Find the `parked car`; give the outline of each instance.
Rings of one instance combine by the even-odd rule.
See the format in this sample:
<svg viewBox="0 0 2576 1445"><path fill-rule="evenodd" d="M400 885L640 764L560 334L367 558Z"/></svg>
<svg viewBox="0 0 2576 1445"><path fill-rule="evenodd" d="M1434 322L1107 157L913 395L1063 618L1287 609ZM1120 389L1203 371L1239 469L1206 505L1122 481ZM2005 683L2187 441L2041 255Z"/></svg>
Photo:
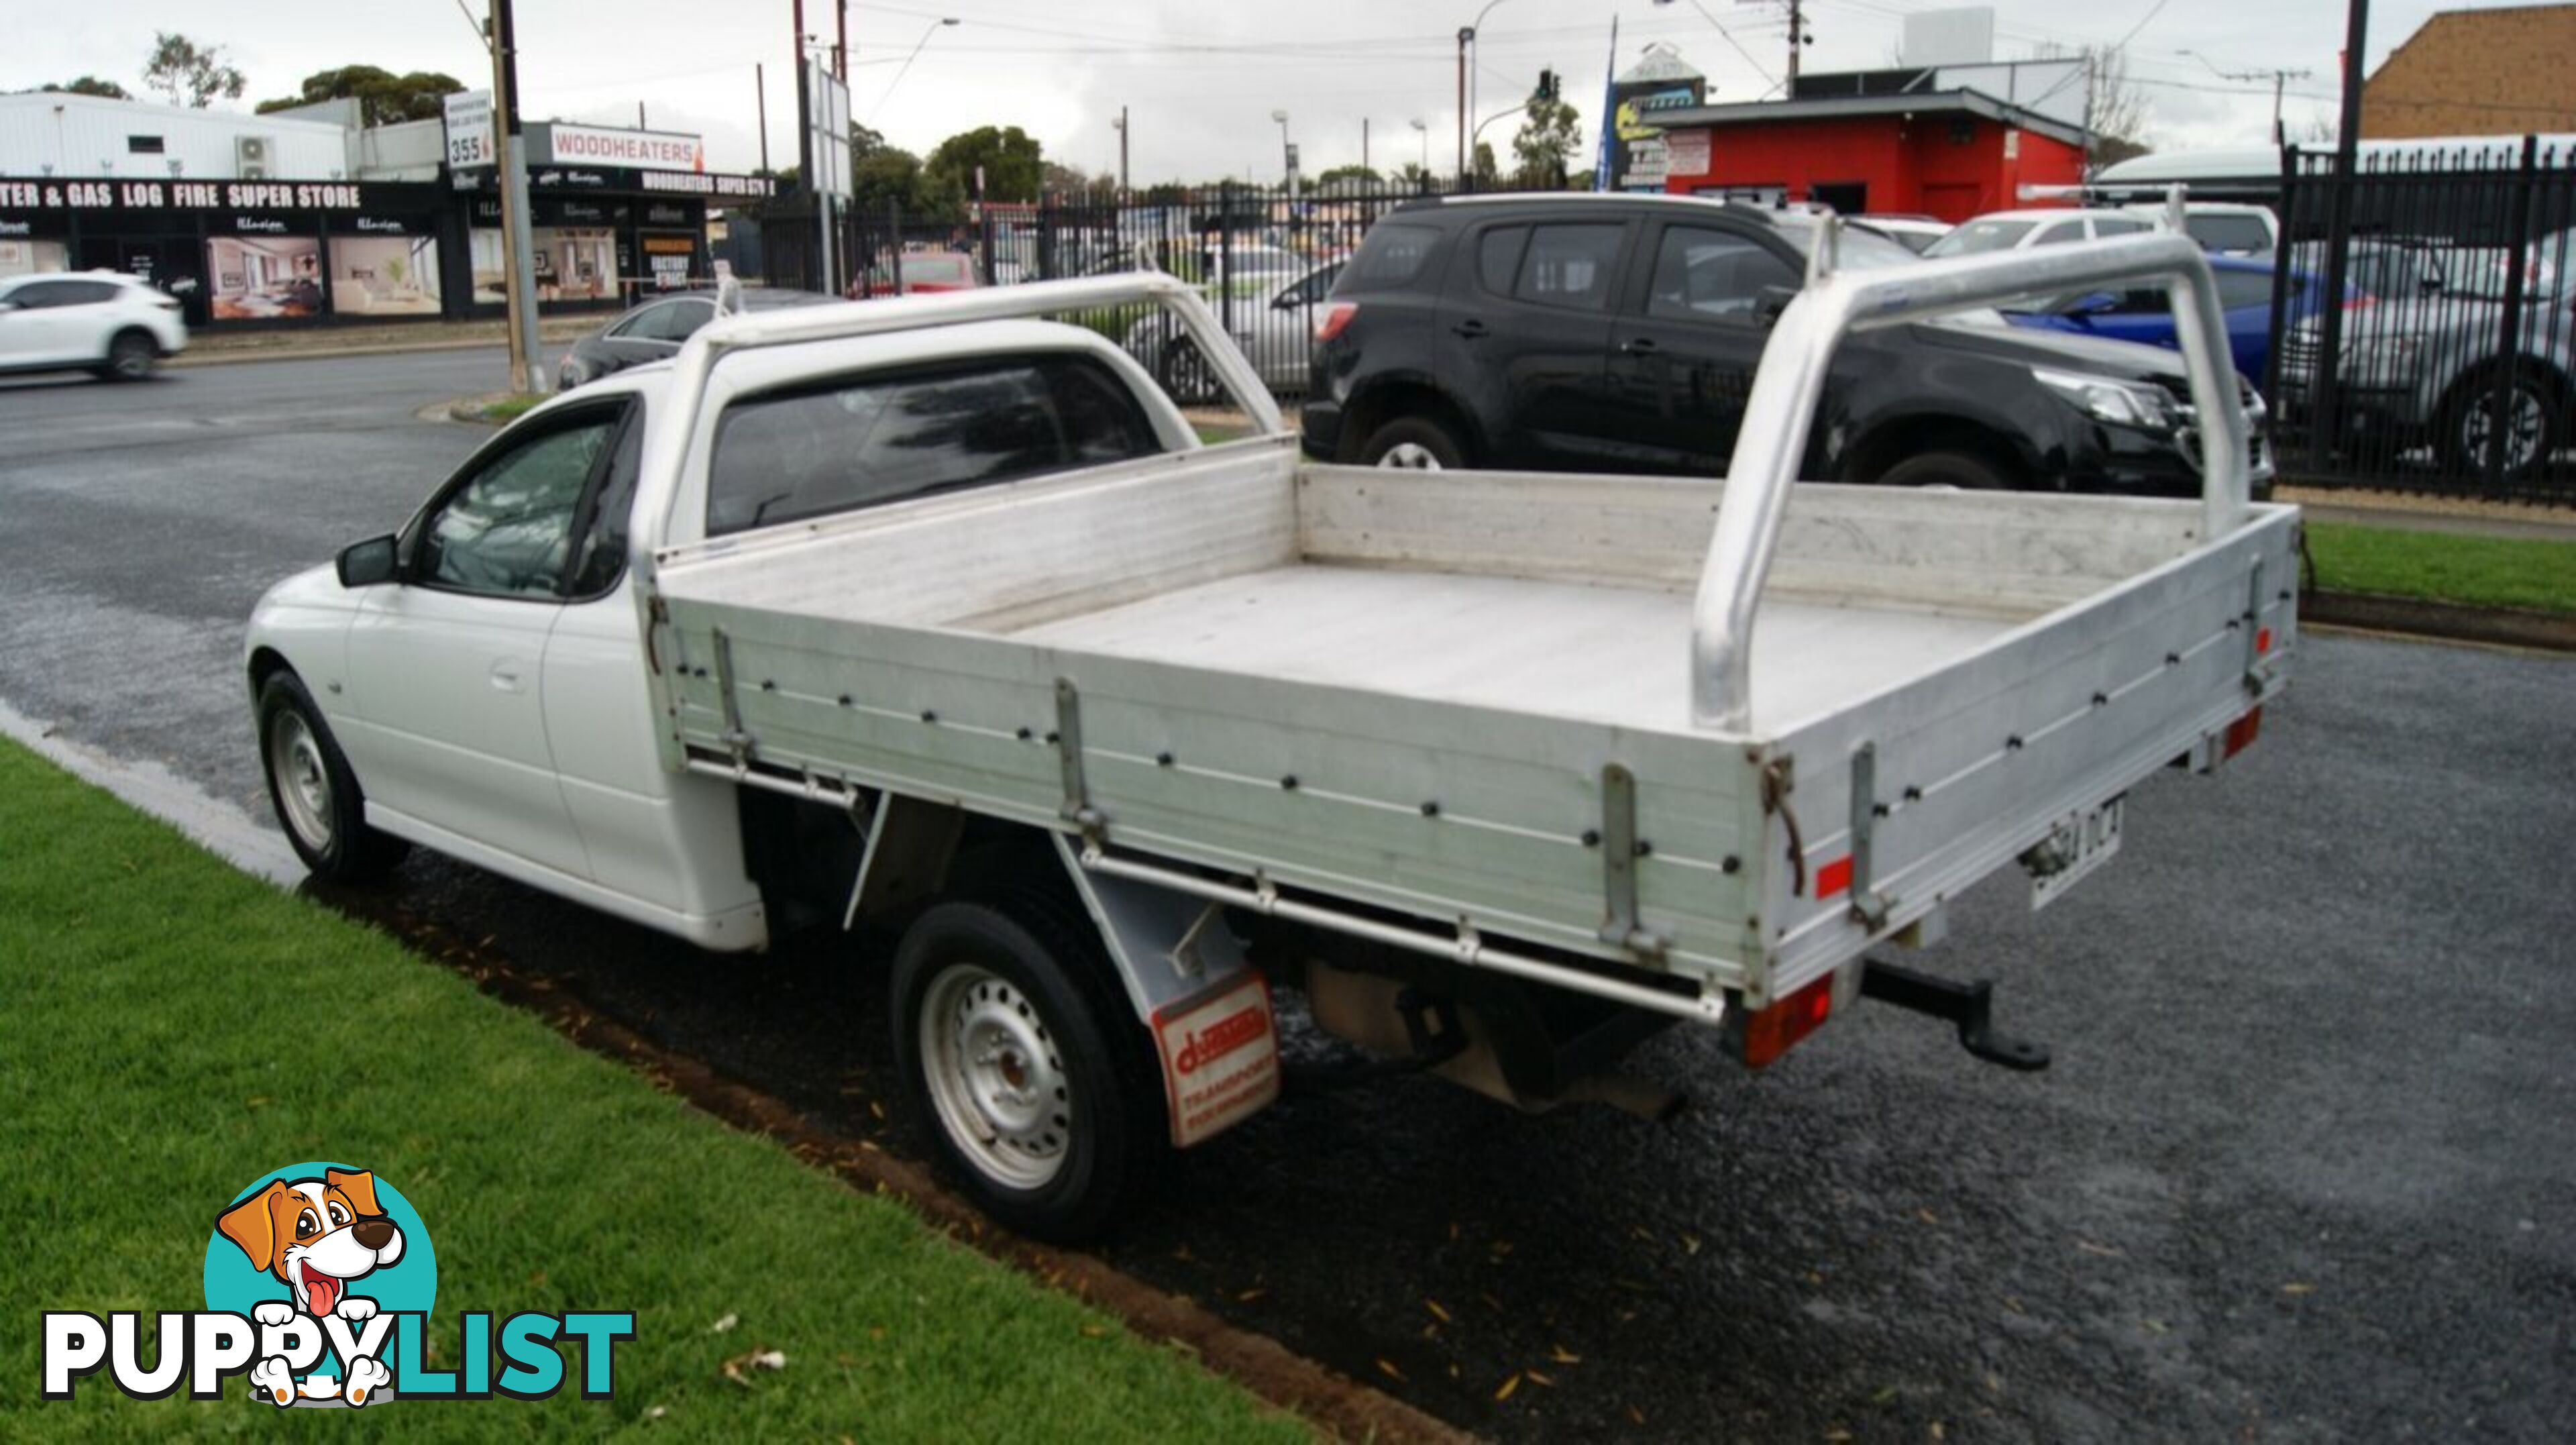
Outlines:
<svg viewBox="0 0 2576 1445"><path fill-rule="evenodd" d="M2121 212L2055 207L1992 212L1963 222L1925 248L1923 254L1933 258L2060 244L2156 230L2155 222Z"/></svg>
<svg viewBox="0 0 2576 1445"><path fill-rule="evenodd" d="M1798 291L1823 218L1685 196L1469 196L1417 202L1392 212L1373 229L1320 315L1302 445L1314 457L1368 465L1717 474L1726 469L1773 319ZM1837 354L1802 476L1864 482L2181 494L2200 489L2189 395L2179 359L2151 348L2006 326L1989 312L1985 322L1907 324L1853 335ZM1913 267L1919 259L1890 240L1846 229L1837 248L1843 269ZM2251 460L2258 477L2269 477L2268 452L2258 440Z"/></svg>
<svg viewBox="0 0 2576 1445"><path fill-rule="evenodd" d="M1866 214L1851 218L1852 223L1896 242L1909 250L1920 254L1954 229L1952 225L1927 216Z"/></svg>
<svg viewBox="0 0 2576 1445"><path fill-rule="evenodd" d="M568 390L631 366L670 358L686 340L715 316L717 303L713 292L659 296L626 312L599 331L576 342L558 365L558 388ZM831 297L788 287L742 287L738 294L741 310L754 311L827 303Z"/></svg>
<svg viewBox="0 0 2576 1445"><path fill-rule="evenodd" d="M2246 203L2185 201L2185 231L2212 255L2247 256L2267 254L2278 248L2278 217L2268 206ZM2121 208L2161 228L2166 218L2164 205L2138 202Z"/></svg>
<svg viewBox="0 0 2576 1445"><path fill-rule="evenodd" d="M2523 479L2543 469L2570 440L2570 409L2576 407L2576 320L2564 295L2546 285L2526 284L2511 354L2505 348L2504 283L2495 266L2453 252L2433 288L2391 297L2348 314L2341 341L2337 386L2343 430L2357 439L2375 439L2393 452L2429 445L2439 466L2457 475L2483 474L2495 463L2507 479ZM2306 415L2322 346L2321 327L2313 319L2284 334L2276 389L2287 421Z"/></svg>
<svg viewBox="0 0 2576 1445"><path fill-rule="evenodd" d="M74 273L43 273L0 280L0 373L82 369L105 379L136 380L148 379L161 361L182 351L189 341L179 302L140 277L107 271Z"/></svg>
<svg viewBox="0 0 2576 1445"><path fill-rule="evenodd" d="M1990 988L1871 958L1882 941L1936 942L1953 897L2021 864L2038 905L2117 860L2126 795L2180 757L2211 770L2251 741L2297 654L2297 508L2248 504L2231 456L2188 503L1830 491L1770 529L1797 458L1771 455L1722 487L1606 477L1617 507L1553 478L1487 474L1450 486L1307 465L1193 285L1135 275L1010 287L989 298L915 298L730 322L731 342L553 399L487 440L404 522L272 587L251 614L240 665L273 807L290 846L321 881L362 881L418 845L714 951L757 951L800 929L901 928L893 950L840 944L832 1028L885 1027L890 1086L944 1166L1003 1227L1059 1240L1117 1225L1168 1162L1275 1102L1285 1072L1272 992L1295 990L1314 1028L1387 1062L1530 1111L1592 1098L1660 1117L1673 1098L1621 1069L1632 1048L1669 1026L1705 1031L1661 1060L1761 1068L1869 1000L1941 1019L1975 1058L2027 1072L2049 1055L1994 1026ZM1257 435L1210 445L1132 359L1093 330L1044 318L1135 306L1169 310L1218 362ZM1804 335L1783 413L1809 411L1831 329ZM1884 319L1946 304L1861 276L1863 314ZM2178 792L2130 844L2189 846ZM1765 1090L1719 1087L1719 1099L1770 1107L1810 1071ZM1797 584L1708 603L1732 579L1769 574ZM1437 1126L1463 1147L1481 1126L1445 1108Z"/></svg>
<svg viewBox="0 0 2576 1445"><path fill-rule="evenodd" d="M2136 288L2116 292L2098 291L2041 299L2025 309L2006 309L2006 317L2016 324L2178 349L2175 322L2165 293L2159 288ZM2244 377L2260 382L2270 353L2274 267L2269 261L2214 255L2210 264L2216 276L2233 364ZM2322 277L2294 270L2284 313L2284 326L2297 326L2313 316L2324 302L2325 288Z"/></svg>
<svg viewBox="0 0 2576 1445"><path fill-rule="evenodd" d="M851 287L850 299L936 293L973 289L985 284L973 255L958 251L905 251L897 260L879 260Z"/></svg>
<svg viewBox="0 0 2576 1445"><path fill-rule="evenodd" d="M1210 296L1209 306L1227 321L1229 335L1251 360L1264 383L1275 392L1302 391L1309 381L1314 320L1346 263L1337 260L1288 278L1246 275L1233 298ZM1122 344L1172 394L1186 404L1208 400L1217 390L1216 380L1204 357L1165 313L1145 315L1126 331Z"/></svg>

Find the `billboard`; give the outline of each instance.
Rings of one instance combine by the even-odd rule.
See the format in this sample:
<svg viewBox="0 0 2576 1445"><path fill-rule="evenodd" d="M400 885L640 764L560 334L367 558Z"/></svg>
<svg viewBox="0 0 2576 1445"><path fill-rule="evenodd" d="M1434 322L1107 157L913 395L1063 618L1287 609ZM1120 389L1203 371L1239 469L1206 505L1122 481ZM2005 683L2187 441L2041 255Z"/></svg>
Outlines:
<svg viewBox="0 0 2576 1445"><path fill-rule="evenodd" d="M668 133L554 122L547 125L543 154L532 154L529 161L538 164L627 166L641 168L698 171L705 169L702 138L694 134Z"/></svg>
<svg viewBox="0 0 2576 1445"><path fill-rule="evenodd" d="M1608 101L1612 114L1610 126L1609 189L1620 191L1658 191L1663 190L1669 162L1663 133L1655 118L1658 113L1705 104L1707 89L1706 78L1683 62L1668 46L1650 46L1646 59L1610 83Z"/></svg>
<svg viewBox="0 0 2576 1445"><path fill-rule="evenodd" d="M807 63L805 95L808 114L805 118L811 162L808 186L814 193L849 200L853 193L849 90L824 61L815 58Z"/></svg>

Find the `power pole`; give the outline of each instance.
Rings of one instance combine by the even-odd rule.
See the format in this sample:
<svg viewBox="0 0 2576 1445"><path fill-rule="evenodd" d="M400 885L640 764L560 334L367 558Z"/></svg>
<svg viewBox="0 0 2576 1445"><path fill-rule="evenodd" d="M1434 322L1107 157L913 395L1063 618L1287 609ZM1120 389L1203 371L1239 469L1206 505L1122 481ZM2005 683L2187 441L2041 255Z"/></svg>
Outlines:
<svg viewBox="0 0 2576 1445"><path fill-rule="evenodd" d="M1363 116L1363 149L1362 166L1364 171L1369 170L1370 124L1369 118Z"/></svg>
<svg viewBox="0 0 2576 1445"><path fill-rule="evenodd" d="M1803 17L1803 0L1788 0L1788 50L1784 99L1795 99L1795 88L1799 79L1802 47L1806 40Z"/></svg>
<svg viewBox="0 0 2576 1445"><path fill-rule="evenodd" d="M542 393L547 390L540 343L531 238L525 148L516 90L515 39L511 0L491 0L489 18L494 66L495 116L504 133L500 153L501 208L505 247L509 254L506 296L512 388L520 393Z"/></svg>
<svg viewBox="0 0 2576 1445"><path fill-rule="evenodd" d="M1129 189L1129 149L1130 127L1128 107L1122 104L1118 123L1119 139L1119 186L1122 202Z"/></svg>
<svg viewBox="0 0 2576 1445"><path fill-rule="evenodd" d="M2343 63L2335 168L2329 189L2323 295L2343 296L2347 277L2366 53L2369 0L2349 0ZM2322 308L2320 346L2311 426L2330 441L2340 436L2339 378L2344 308L2330 304Z"/></svg>
<svg viewBox="0 0 2576 1445"><path fill-rule="evenodd" d="M760 144L761 169L764 174L770 172L770 160L765 100L765 72L762 63L755 63L756 103Z"/></svg>
<svg viewBox="0 0 2576 1445"><path fill-rule="evenodd" d="M835 0L837 38L834 50L834 67L835 77L846 85L847 80L848 22L848 0Z"/></svg>

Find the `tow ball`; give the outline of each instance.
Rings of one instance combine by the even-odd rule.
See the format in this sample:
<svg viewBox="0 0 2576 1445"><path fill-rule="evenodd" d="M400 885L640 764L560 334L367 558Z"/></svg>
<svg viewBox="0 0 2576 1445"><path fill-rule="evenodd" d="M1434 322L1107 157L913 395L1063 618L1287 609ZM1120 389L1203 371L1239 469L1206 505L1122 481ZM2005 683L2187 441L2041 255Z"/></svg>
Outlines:
<svg viewBox="0 0 2576 1445"><path fill-rule="evenodd" d="M1979 1060L2018 1072L2034 1072L2046 1069L2052 1060L2047 1046L1998 1033L1991 1021L1992 980L1961 982L1874 959L1864 960L1861 991L1863 997L1955 1023L1961 1045Z"/></svg>

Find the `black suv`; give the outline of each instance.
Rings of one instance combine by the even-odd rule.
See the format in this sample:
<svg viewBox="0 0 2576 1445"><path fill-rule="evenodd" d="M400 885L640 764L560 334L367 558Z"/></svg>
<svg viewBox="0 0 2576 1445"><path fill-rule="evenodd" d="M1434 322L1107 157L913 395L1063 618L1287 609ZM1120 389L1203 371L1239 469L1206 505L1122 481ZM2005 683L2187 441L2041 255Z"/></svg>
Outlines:
<svg viewBox="0 0 2576 1445"><path fill-rule="evenodd" d="M1718 474L1727 466L1772 322L1801 285L1820 222L1808 215L1684 197L1562 194L1447 198L1406 204L1375 225L1318 316L1302 445L1316 459L1373 465ZM1990 312L1849 335L1838 349L1802 475L1850 481L2184 495L2201 490L2186 375L2178 355L2149 346L2010 328ZM1878 236L1846 228L1837 251L1842 270L1920 264L1914 254ZM2258 484L2271 475L2254 392L2241 381Z"/></svg>

